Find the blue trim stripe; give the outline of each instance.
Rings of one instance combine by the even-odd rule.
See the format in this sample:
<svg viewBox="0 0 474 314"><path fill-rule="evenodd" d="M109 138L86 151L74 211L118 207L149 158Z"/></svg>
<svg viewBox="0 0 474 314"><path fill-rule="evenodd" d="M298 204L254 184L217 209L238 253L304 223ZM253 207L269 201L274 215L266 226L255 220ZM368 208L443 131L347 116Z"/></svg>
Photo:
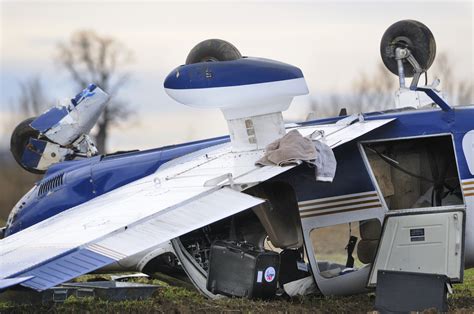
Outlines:
<svg viewBox="0 0 474 314"><path fill-rule="evenodd" d="M97 253L87 249L79 249L72 252L49 261L26 272L17 275L16 277L21 277L32 276L35 277L21 284L21 285L40 291L53 287L57 285L115 262L116 260L106 256Z"/></svg>
<svg viewBox="0 0 474 314"><path fill-rule="evenodd" d="M302 78L303 74L301 70L295 66L267 59L247 58L237 59L239 60L215 62L204 62L181 66L173 70L167 77L164 83L164 87L168 89L195 89L236 86L264 83Z"/></svg>
<svg viewBox="0 0 474 314"><path fill-rule="evenodd" d="M67 108L63 106L64 107L54 107L50 109L46 112L41 115L33 121L30 125L32 128L42 133L46 132L49 129L57 124L63 118L68 114Z"/></svg>

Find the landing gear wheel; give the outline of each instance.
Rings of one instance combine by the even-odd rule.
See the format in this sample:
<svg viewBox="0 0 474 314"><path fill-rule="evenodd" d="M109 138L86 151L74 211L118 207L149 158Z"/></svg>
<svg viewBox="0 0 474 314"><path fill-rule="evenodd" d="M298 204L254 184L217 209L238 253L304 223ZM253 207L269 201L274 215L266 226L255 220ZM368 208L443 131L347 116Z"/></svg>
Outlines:
<svg viewBox="0 0 474 314"><path fill-rule="evenodd" d="M197 44L190 52L187 57L186 61L186 65L196 63L203 62L226 61L236 60L242 57L240 53L236 47L230 43L226 41L219 39L208 39Z"/></svg>
<svg viewBox="0 0 474 314"><path fill-rule="evenodd" d="M397 64L395 57L395 48L408 48L423 70L427 71L434 61L436 53L436 43L433 35L426 25L414 20L402 20L391 25L384 33L380 44L380 51L383 62L385 65L393 74L398 75ZM404 72L406 77L411 77L415 74L413 67L409 64L407 60L403 60Z"/></svg>
<svg viewBox="0 0 474 314"><path fill-rule="evenodd" d="M22 164L22 155L24 150L28 143L30 138L38 138L39 132L31 127L30 123L37 118L36 117L32 117L23 121L17 125L13 132L11 136L10 145L10 149L14 158L19 165L24 169L32 173L39 174L43 174L46 172L28 167Z"/></svg>

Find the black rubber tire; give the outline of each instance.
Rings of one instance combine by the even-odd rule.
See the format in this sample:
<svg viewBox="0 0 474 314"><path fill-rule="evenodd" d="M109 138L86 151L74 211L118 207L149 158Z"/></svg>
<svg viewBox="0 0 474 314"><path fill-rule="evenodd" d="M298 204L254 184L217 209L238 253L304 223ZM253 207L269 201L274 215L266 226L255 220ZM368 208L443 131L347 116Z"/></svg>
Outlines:
<svg viewBox="0 0 474 314"><path fill-rule="evenodd" d="M15 160L21 167L29 172L37 174L42 174L46 173L43 171L28 167L22 164L21 160L24 149L28 143L30 138L38 138L39 132L31 127L30 123L37 118L35 117L31 117L19 123L16 127L12 133L10 143L10 150Z"/></svg>
<svg viewBox="0 0 474 314"><path fill-rule="evenodd" d="M242 56L236 47L230 43L226 41L219 39L209 39L201 42L194 47L189 53L186 59L186 65L191 64L202 62L223 61L228 61L240 59Z"/></svg>
<svg viewBox="0 0 474 314"><path fill-rule="evenodd" d="M419 64L422 69L426 71L433 63L436 53L436 43L433 35L429 28L420 22L413 20L401 20L391 25L385 32L382 37L380 45L380 51L383 62L385 65L393 74L398 75L398 70L397 63L395 59L395 48L399 47L404 48L408 48ZM414 74L414 68L405 60L403 60L404 70L406 77L412 77Z"/></svg>

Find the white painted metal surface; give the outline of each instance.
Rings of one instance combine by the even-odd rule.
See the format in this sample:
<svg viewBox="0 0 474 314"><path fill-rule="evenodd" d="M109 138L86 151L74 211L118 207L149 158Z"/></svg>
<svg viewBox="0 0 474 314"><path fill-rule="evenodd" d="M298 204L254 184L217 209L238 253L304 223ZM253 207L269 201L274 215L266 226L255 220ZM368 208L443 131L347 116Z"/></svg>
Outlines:
<svg viewBox="0 0 474 314"><path fill-rule="evenodd" d="M308 89L304 77L301 78L254 84L208 88L184 89L165 89L170 97L183 104L200 108L219 108L223 113L228 125L232 146L234 152L247 151L258 149L264 149L266 145L286 134L282 115L282 111L287 110L295 96L308 94Z"/></svg>
<svg viewBox="0 0 474 314"><path fill-rule="evenodd" d="M391 270L424 273L442 274L453 280L460 280L463 255L462 250L463 210L452 212L433 212L433 209L426 209L432 211L427 213L419 210L417 215L393 216L387 216L376 258L370 276L369 285L375 285L377 281L377 270Z"/></svg>
<svg viewBox="0 0 474 314"><path fill-rule="evenodd" d="M2 240L0 250L0 267L1 277L5 278L78 247L83 247L112 259L118 260L152 247L178 236L261 203L262 200L226 188L198 189L177 189L172 192L156 193L138 188L139 185L121 191L125 197L114 196L118 202L111 202L109 196L74 208Z"/></svg>
<svg viewBox="0 0 474 314"><path fill-rule="evenodd" d="M69 99L65 105L70 111L64 118L60 120L58 124L49 129L44 135L54 142L64 146L69 145L82 134L88 134L92 128L96 123L109 99L109 95L98 87L96 87L93 92L89 92L86 88L82 93L83 96L79 99L79 102L75 107Z"/></svg>
<svg viewBox="0 0 474 314"><path fill-rule="evenodd" d="M264 149L269 144L279 138L283 137L286 133L282 114L281 112L250 117L228 120L229 129L232 145L232 151L236 152L241 151L246 151L258 149Z"/></svg>
<svg viewBox="0 0 474 314"><path fill-rule="evenodd" d="M365 134L371 131L395 120L396 119L383 119L379 120L375 120L359 122L353 124L349 126L330 124L313 126L293 127L287 130L297 129L303 136L311 137L314 140L319 140L324 142L333 149ZM261 167L240 177L235 179L235 183L242 184L246 184L264 181L268 179L295 167L294 165L281 167L271 166ZM264 152L258 151L247 152L247 157L251 154L255 154L255 156L262 156Z"/></svg>
<svg viewBox="0 0 474 314"><path fill-rule="evenodd" d="M382 204L376 191L369 191L371 192L366 192L346 195L342 196L331 197L314 200L303 201L298 203L301 218L304 219L326 215L330 214L331 215L338 213L345 213L373 208L381 208Z"/></svg>
<svg viewBox="0 0 474 314"><path fill-rule="evenodd" d="M395 118L391 119L385 119L357 122L350 125L342 125L332 124L311 126L298 128L298 131L304 136L311 136L311 139L323 141L332 148L334 148L348 142L390 122L395 120Z"/></svg>
<svg viewBox="0 0 474 314"><path fill-rule="evenodd" d="M101 240L94 242L94 246L120 253L126 256L138 253L156 245L156 243L163 243L179 236L252 207L265 202L263 200L241 193L235 191L229 188L220 188L220 189L207 195L166 210L163 210L141 221L131 224L125 231L111 235Z"/></svg>
<svg viewBox="0 0 474 314"><path fill-rule="evenodd" d="M308 89L304 78L298 78L296 79L286 80L255 84L242 85L225 87L190 89L169 89L165 88L166 93L172 98L181 103L189 106L201 108L218 108L222 110L227 120L260 115L277 112L281 112L287 110L294 96L303 95L308 94Z"/></svg>
<svg viewBox="0 0 474 314"><path fill-rule="evenodd" d="M471 174L474 175L474 130L472 130L467 132L464 136L462 140L462 146L467 164L468 164L468 167Z"/></svg>
<svg viewBox="0 0 474 314"><path fill-rule="evenodd" d="M410 90L409 88L400 88L395 94L395 108L407 108L405 107L421 108L433 104L433 100L424 92ZM441 92L435 91L441 98L444 98ZM425 87L431 87L430 85Z"/></svg>
<svg viewBox="0 0 474 314"><path fill-rule="evenodd" d="M73 150L66 148L61 147L60 145L49 142L45 142L47 143L36 168L39 170L47 170L50 166L54 164L65 160L66 156L73 153Z"/></svg>
<svg viewBox="0 0 474 314"><path fill-rule="evenodd" d="M87 249L116 261L155 247L160 244L188 232L259 204L262 200L237 192L256 183L261 182L288 170L293 167L257 167L254 162L263 156L263 150L259 150L237 153L231 152L230 145L226 144L207 149L176 159L162 166L153 174L112 191L83 204L70 209L4 239L0 240L0 278L5 278L40 265L76 248ZM352 124L352 138L347 133L338 131L326 136L327 140L333 142L335 147L375 128L387 123L392 120L365 121L363 125Z"/></svg>
<svg viewBox="0 0 474 314"><path fill-rule="evenodd" d="M382 222L385 212L381 204L376 190L367 192L330 197L318 200L312 200L299 203L300 213L302 217L302 222L303 234L305 238L305 243L312 243L311 231L318 228L352 222L356 222L375 218ZM320 291L326 295L347 295L364 292L370 272L370 267L365 266L354 271L338 276L327 278L321 275L318 266L318 260L316 260L316 253L313 245L307 245L307 255L311 265L314 277Z"/></svg>

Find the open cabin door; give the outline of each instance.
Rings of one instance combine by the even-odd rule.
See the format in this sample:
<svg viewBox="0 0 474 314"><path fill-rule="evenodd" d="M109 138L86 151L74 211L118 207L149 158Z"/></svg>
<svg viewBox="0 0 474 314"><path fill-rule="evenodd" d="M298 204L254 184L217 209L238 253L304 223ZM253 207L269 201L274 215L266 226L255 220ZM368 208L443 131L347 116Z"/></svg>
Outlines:
<svg viewBox="0 0 474 314"><path fill-rule="evenodd" d="M378 190L387 211L377 249L376 257L371 269L368 285L372 287L377 284L377 270L388 270L446 275L453 282L462 282L464 255L465 204L459 176L452 136L448 134L435 136L364 142L361 146L374 183Z"/></svg>
<svg viewBox="0 0 474 314"><path fill-rule="evenodd" d="M398 210L386 216L383 230L376 258L372 268L368 286L376 286L378 270L389 270L446 275L452 282L462 282L463 268L463 250L464 218L464 209L454 207L435 209L431 208L419 210Z"/></svg>

